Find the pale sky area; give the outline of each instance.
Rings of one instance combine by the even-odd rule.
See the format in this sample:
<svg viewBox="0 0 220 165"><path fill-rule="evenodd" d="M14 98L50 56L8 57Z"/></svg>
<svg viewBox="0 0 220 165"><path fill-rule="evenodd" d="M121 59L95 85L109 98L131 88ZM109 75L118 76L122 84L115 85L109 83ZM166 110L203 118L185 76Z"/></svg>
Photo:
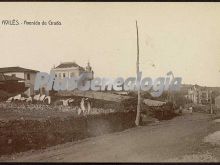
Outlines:
<svg viewBox="0 0 220 165"><path fill-rule="evenodd" d="M143 77L165 77L167 72L172 71L174 75L183 78L183 83L204 85L209 86L220 86L220 3L114 3L39 3L29 3L0 3L0 40L1 54L0 67L19 66L46 72L49 72L53 65L57 65L61 62L74 61L84 67L89 60L96 76L103 77L116 77L121 76L125 78L129 76L136 76L136 33L135 20L138 20L140 44L140 69L143 73ZM61 22L63 26L30 26L26 25L10 26L3 26L1 23L3 19L18 19L20 23L25 20L30 21L47 21L52 20Z"/></svg>

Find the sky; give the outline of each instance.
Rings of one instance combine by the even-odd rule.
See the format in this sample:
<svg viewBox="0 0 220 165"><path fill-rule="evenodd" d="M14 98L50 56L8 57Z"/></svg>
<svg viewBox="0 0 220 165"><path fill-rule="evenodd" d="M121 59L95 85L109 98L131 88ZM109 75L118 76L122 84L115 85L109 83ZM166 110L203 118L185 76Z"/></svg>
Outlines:
<svg viewBox="0 0 220 165"><path fill-rule="evenodd" d="M0 42L1 54L0 67L18 66L38 70L44 72L49 72L52 67L60 64L60 62L69 62L74 61L81 66L85 67L89 60L96 76L110 78L136 76L136 58L137 52L136 37L136 27L135 22L137 19L139 31L140 53L140 71L142 71L142 77L152 77L152 79L159 77L165 77L167 72L172 71L175 77L182 77L182 83L191 84L197 84L205 86L220 86L220 3L161 3L140 3L121 3L111 2L107 3L95 2L85 3L79 2L69 3L65 2L53 3L48 2L42 3L33 2L11 3L6 2L0 4ZM2 25L2 20L12 20L25 21L60 21L62 26L52 26L22 25L6 26Z"/></svg>

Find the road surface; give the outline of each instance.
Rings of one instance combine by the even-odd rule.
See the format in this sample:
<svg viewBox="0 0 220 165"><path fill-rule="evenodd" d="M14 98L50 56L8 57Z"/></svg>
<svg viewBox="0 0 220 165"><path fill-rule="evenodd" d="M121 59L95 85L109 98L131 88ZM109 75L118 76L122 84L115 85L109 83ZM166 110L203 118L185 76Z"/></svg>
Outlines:
<svg viewBox="0 0 220 165"><path fill-rule="evenodd" d="M209 143L204 141L204 138L216 131L220 131L220 121L219 123L212 121L214 120L210 115L199 113L192 114L187 114L180 116L168 121L164 121L146 126L142 126L126 130L125 131L86 139L76 142L71 142L61 145L59 145L42 150L25 152L6 157L2 157L0 160L3 161L34 162L38 161L43 162L183 162L210 162L220 161L220 146Z"/></svg>

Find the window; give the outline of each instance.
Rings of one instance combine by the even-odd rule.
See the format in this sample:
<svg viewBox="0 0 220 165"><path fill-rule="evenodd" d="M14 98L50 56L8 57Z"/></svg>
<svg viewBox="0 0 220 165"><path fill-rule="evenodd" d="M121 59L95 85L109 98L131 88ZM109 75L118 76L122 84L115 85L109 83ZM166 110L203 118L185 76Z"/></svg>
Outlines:
<svg viewBox="0 0 220 165"><path fill-rule="evenodd" d="M63 73L63 77L65 77L65 73Z"/></svg>
<svg viewBox="0 0 220 165"><path fill-rule="evenodd" d="M72 72L71 71L70 77L74 77L74 73Z"/></svg>
<svg viewBox="0 0 220 165"><path fill-rule="evenodd" d="M57 74L55 74L55 77L57 77Z"/></svg>
<svg viewBox="0 0 220 165"><path fill-rule="evenodd" d="M16 77L16 74L13 74L10 76L15 77Z"/></svg>
<svg viewBox="0 0 220 165"><path fill-rule="evenodd" d="M27 76L27 80L30 80L30 74L28 72Z"/></svg>

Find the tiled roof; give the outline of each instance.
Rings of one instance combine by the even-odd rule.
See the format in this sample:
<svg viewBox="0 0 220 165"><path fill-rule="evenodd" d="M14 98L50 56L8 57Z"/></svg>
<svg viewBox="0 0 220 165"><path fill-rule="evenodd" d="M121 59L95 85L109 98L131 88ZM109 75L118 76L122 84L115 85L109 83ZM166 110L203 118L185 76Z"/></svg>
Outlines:
<svg viewBox="0 0 220 165"><path fill-rule="evenodd" d="M0 73L0 81L21 81L25 79L17 78L19 77L5 75L2 73Z"/></svg>
<svg viewBox="0 0 220 165"><path fill-rule="evenodd" d="M65 68L78 67L83 70L85 69L74 62L64 62L62 63L55 68Z"/></svg>
<svg viewBox="0 0 220 165"><path fill-rule="evenodd" d="M20 67L3 67L5 68L0 68L0 73L4 73L15 72L39 72L36 70L28 69Z"/></svg>

